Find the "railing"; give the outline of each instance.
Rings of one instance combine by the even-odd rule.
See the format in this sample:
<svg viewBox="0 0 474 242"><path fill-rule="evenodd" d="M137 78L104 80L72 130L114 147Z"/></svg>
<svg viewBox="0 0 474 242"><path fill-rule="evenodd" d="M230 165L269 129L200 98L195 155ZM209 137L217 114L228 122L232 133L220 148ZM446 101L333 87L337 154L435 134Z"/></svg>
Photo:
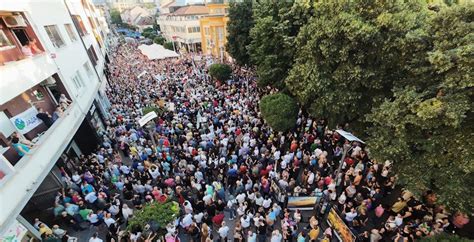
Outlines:
<svg viewBox="0 0 474 242"><path fill-rule="evenodd" d="M4 228L15 219L40 185L46 176L55 164L75 134L85 116L78 105L73 102L65 112L63 117L59 118L39 139L33 148L13 167L11 173L2 179L0 186L0 206L3 210L0 214L0 234L2 234Z"/></svg>

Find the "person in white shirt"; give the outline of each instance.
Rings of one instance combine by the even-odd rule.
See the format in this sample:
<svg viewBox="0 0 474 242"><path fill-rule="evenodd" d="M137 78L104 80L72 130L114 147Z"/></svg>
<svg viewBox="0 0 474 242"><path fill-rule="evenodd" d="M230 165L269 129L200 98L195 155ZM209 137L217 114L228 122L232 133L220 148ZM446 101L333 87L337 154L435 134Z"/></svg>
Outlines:
<svg viewBox="0 0 474 242"><path fill-rule="evenodd" d="M229 230L229 227L225 225L227 224L224 222L222 222L222 226L219 228L218 232L220 237L223 241L227 241L228 234Z"/></svg>
<svg viewBox="0 0 474 242"><path fill-rule="evenodd" d="M272 233L271 240L269 241L274 242L281 242L282 240L282 235L279 230L274 230Z"/></svg>
<svg viewBox="0 0 474 242"><path fill-rule="evenodd" d="M264 198L259 194L256 195L255 204L260 207L261 206L263 205Z"/></svg>
<svg viewBox="0 0 474 242"><path fill-rule="evenodd" d="M105 220L104 218L104 223L108 226L106 227L110 227L110 225L116 223L116 220L111 217L111 213L107 213L106 216Z"/></svg>
<svg viewBox="0 0 474 242"><path fill-rule="evenodd" d="M263 199L262 206L266 209L270 208L272 201L270 198L268 198L264 200Z"/></svg>
<svg viewBox="0 0 474 242"><path fill-rule="evenodd" d="M123 218L124 218L126 222L130 216L131 217L133 214L133 210L130 208L129 208L127 204L123 204L122 211Z"/></svg>
<svg viewBox="0 0 474 242"><path fill-rule="evenodd" d="M193 218L192 214L188 213L189 214L186 214L182 220L181 225L183 228L187 228L191 225L193 221L192 218Z"/></svg>
<svg viewBox="0 0 474 242"><path fill-rule="evenodd" d="M245 193L241 193L237 195L236 198L236 199L239 204L243 204L244 202L246 197Z"/></svg>
<svg viewBox="0 0 474 242"><path fill-rule="evenodd" d="M99 238L98 239L98 234L97 232L93 234L93 235L89 240L89 242L103 242L103 240Z"/></svg>
<svg viewBox="0 0 474 242"><path fill-rule="evenodd" d="M250 227L250 223L252 218L250 215L252 214L247 214L249 215L245 215L240 218L240 221L243 229L246 229Z"/></svg>
<svg viewBox="0 0 474 242"><path fill-rule="evenodd" d="M202 220L204 215L201 211L200 213L196 214L193 216L195 221L197 222L195 223L201 224L202 222Z"/></svg>
<svg viewBox="0 0 474 242"><path fill-rule="evenodd" d="M345 214L345 220L350 223L352 223L352 222L357 215L358 215L354 208L351 208L351 211L346 213Z"/></svg>

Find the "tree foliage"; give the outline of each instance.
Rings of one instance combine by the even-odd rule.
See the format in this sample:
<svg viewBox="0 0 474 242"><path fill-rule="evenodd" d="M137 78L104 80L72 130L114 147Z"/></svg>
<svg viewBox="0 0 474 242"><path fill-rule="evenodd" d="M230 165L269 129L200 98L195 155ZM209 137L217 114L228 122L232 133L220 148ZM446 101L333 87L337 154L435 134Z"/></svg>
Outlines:
<svg viewBox="0 0 474 242"><path fill-rule="evenodd" d="M369 115L369 120L373 125L369 130L370 137L369 142L373 156L380 159L390 159L394 161L395 168L400 178L410 190L420 193L428 189L432 190L438 195L438 202L454 210L458 209L470 213L474 207L474 173L474 151L474 117L473 113L474 87L474 24L474 5L461 5L443 9L428 21L424 31L428 33L431 49L426 52L425 58L428 62L428 66L419 65L424 69L428 67L428 74L421 76L419 80L408 83L403 87L395 89L393 98L387 99Z"/></svg>
<svg viewBox="0 0 474 242"><path fill-rule="evenodd" d="M279 132L282 131L282 132L287 131L295 127L298 113L298 108L297 104L294 99L287 95L280 93L275 94L271 94L263 97L260 102L260 110L264 119L270 126L274 130Z"/></svg>
<svg viewBox="0 0 474 242"><path fill-rule="evenodd" d="M314 117L325 117L334 123L361 120L365 114L369 113L372 107L381 103L384 97L391 96L391 88L395 85L405 85L403 79L410 68L410 61L427 47L423 44L424 32L418 32L428 15L425 5L415 1L344 1L321 1L316 4L314 16L299 32L295 46L298 46L295 63L292 67L286 82L288 89L297 99Z"/></svg>
<svg viewBox="0 0 474 242"><path fill-rule="evenodd" d="M250 57L246 48L250 43L250 30L253 26L252 5L252 0L245 0L242 2L231 2L229 6L229 14L228 12L229 21L227 25L227 29L228 33L226 47L227 52L236 60L237 64L242 65L250 65Z"/></svg>
<svg viewBox="0 0 474 242"><path fill-rule="evenodd" d="M119 25L123 23L119 10L115 9L112 9L110 13L111 19L111 21L114 25L115 24Z"/></svg>
<svg viewBox="0 0 474 242"><path fill-rule="evenodd" d="M453 234L442 233L437 235L424 237L419 240L421 242L472 242L472 240L465 238L459 236L454 234Z"/></svg>
<svg viewBox="0 0 474 242"><path fill-rule="evenodd" d="M283 89L285 85L284 81L291 66L295 51L295 38L298 33L300 28L308 21L312 13L312 0L294 1L267 0L254 4L253 13L255 23L250 32L251 41L247 48L250 55L252 63L256 66L258 78L258 84L261 86L271 86Z"/></svg>
<svg viewBox="0 0 474 242"><path fill-rule="evenodd" d="M232 69L229 65L216 63L217 64L212 64L209 68L209 74L214 78L217 80L221 81L225 81L229 79L230 78L232 73Z"/></svg>
<svg viewBox="0 0 474 242"><path fill-rule="evenodd" d="M162 45L166 42L166 39L164 37L160 36L157 36L153 38L153 42L157 44Z"/></svg>
<svg viewBox="0 0 474 242"><path fill-rule="evenodd" d="M179 214L179 204L173 201L168 201L164 203L157 202L153 202L144 206L141 210L137 211L134 215L128 222L127 230L131 231L132 230L137 227L142 230L143 230L146 225L152 223L158 226L158 235L164 235L166 231L166 225L175 220Z"/></svg>
<svg viewBox="0 0 474 242"><path fill-rule="evenodd" d="M165 42L163 45L163 47L169 50L174 50L173 43L171 42Z"/></svg>

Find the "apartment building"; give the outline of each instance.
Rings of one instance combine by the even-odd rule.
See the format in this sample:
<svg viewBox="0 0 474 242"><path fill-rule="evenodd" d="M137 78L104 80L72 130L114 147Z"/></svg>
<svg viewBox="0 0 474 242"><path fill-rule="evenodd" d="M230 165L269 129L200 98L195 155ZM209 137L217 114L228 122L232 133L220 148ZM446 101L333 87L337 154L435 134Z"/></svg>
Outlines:
<svg viewBox="0 0 474 242"><path fill-rule="evenodd" d="M184 6L174 9L173 7L175 3L173 2L161 9L168 9L167 11L158 17L157 22L163 35L168 41L175 42L177 49L184 48L189 51L197 52L201 50L201 34L200 19L206 17L209 13L209 9L203 5L194 5Z"/></svg>
<svg viewBox="0 0 474 242"><path fill-rule="evenodd" d="M98 142L100 129L103 129L109 106L105 91L107 84L106 66L108 61L107 50L109 32L104 16L87 0L38 0L1 0L0 5L0 200L0 241L26 241L30 238L39 237L38 233L31 224L31 220L23 217L31 208L47 210L50 203L51 196L63 186L59 173L57 163L65 164L74 157L91 151ZM18 137L22 143L32 143L32 148L26 153L19 152L15 142ZM53 114L54 122L43 122L38 113L46 113ZM63 106L64 112L53 113Z"/></svg>
<svg viewBox="0 0 474 242"><path fill-rule="evenodd" d="M206 3L210 13L206 16L200 19L201 37L201 42L202 50L203 54L211 56L215 58L219 58L221 62L225 59L229 59L230 55L226 52L225 45L227 41L227 23L229 19L227 15L229 6L226 0L211 0Z"/></svg>

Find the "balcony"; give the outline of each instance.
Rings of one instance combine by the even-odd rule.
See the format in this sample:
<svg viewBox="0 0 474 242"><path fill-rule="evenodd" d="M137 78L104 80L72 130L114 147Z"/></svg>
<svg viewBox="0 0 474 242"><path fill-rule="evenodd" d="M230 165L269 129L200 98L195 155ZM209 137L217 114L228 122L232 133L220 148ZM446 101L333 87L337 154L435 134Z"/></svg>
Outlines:
<svg viewBox="0 0 474 242"><path fill-rule="evenodd" d="M71 140L78 129L85 115L77 104L73 103L68 108L64 114L64 116L59 119L43 134L30 152L26 155L13 167L8 167L9 171L6 175L0 182L0 206L3 210L0 214L0 235L9 224L13 222L55 164Z"/></svg>
<svg viewBox="0 0 474 242"><path fill-rule="evenodd" d="M47 53L42 53L28 58L6 63L2 66L0 66L0 75L2 80L0 83L0 104L4 104L13 98L43 81L57 72L57 68L52 58Z"/></svg>

